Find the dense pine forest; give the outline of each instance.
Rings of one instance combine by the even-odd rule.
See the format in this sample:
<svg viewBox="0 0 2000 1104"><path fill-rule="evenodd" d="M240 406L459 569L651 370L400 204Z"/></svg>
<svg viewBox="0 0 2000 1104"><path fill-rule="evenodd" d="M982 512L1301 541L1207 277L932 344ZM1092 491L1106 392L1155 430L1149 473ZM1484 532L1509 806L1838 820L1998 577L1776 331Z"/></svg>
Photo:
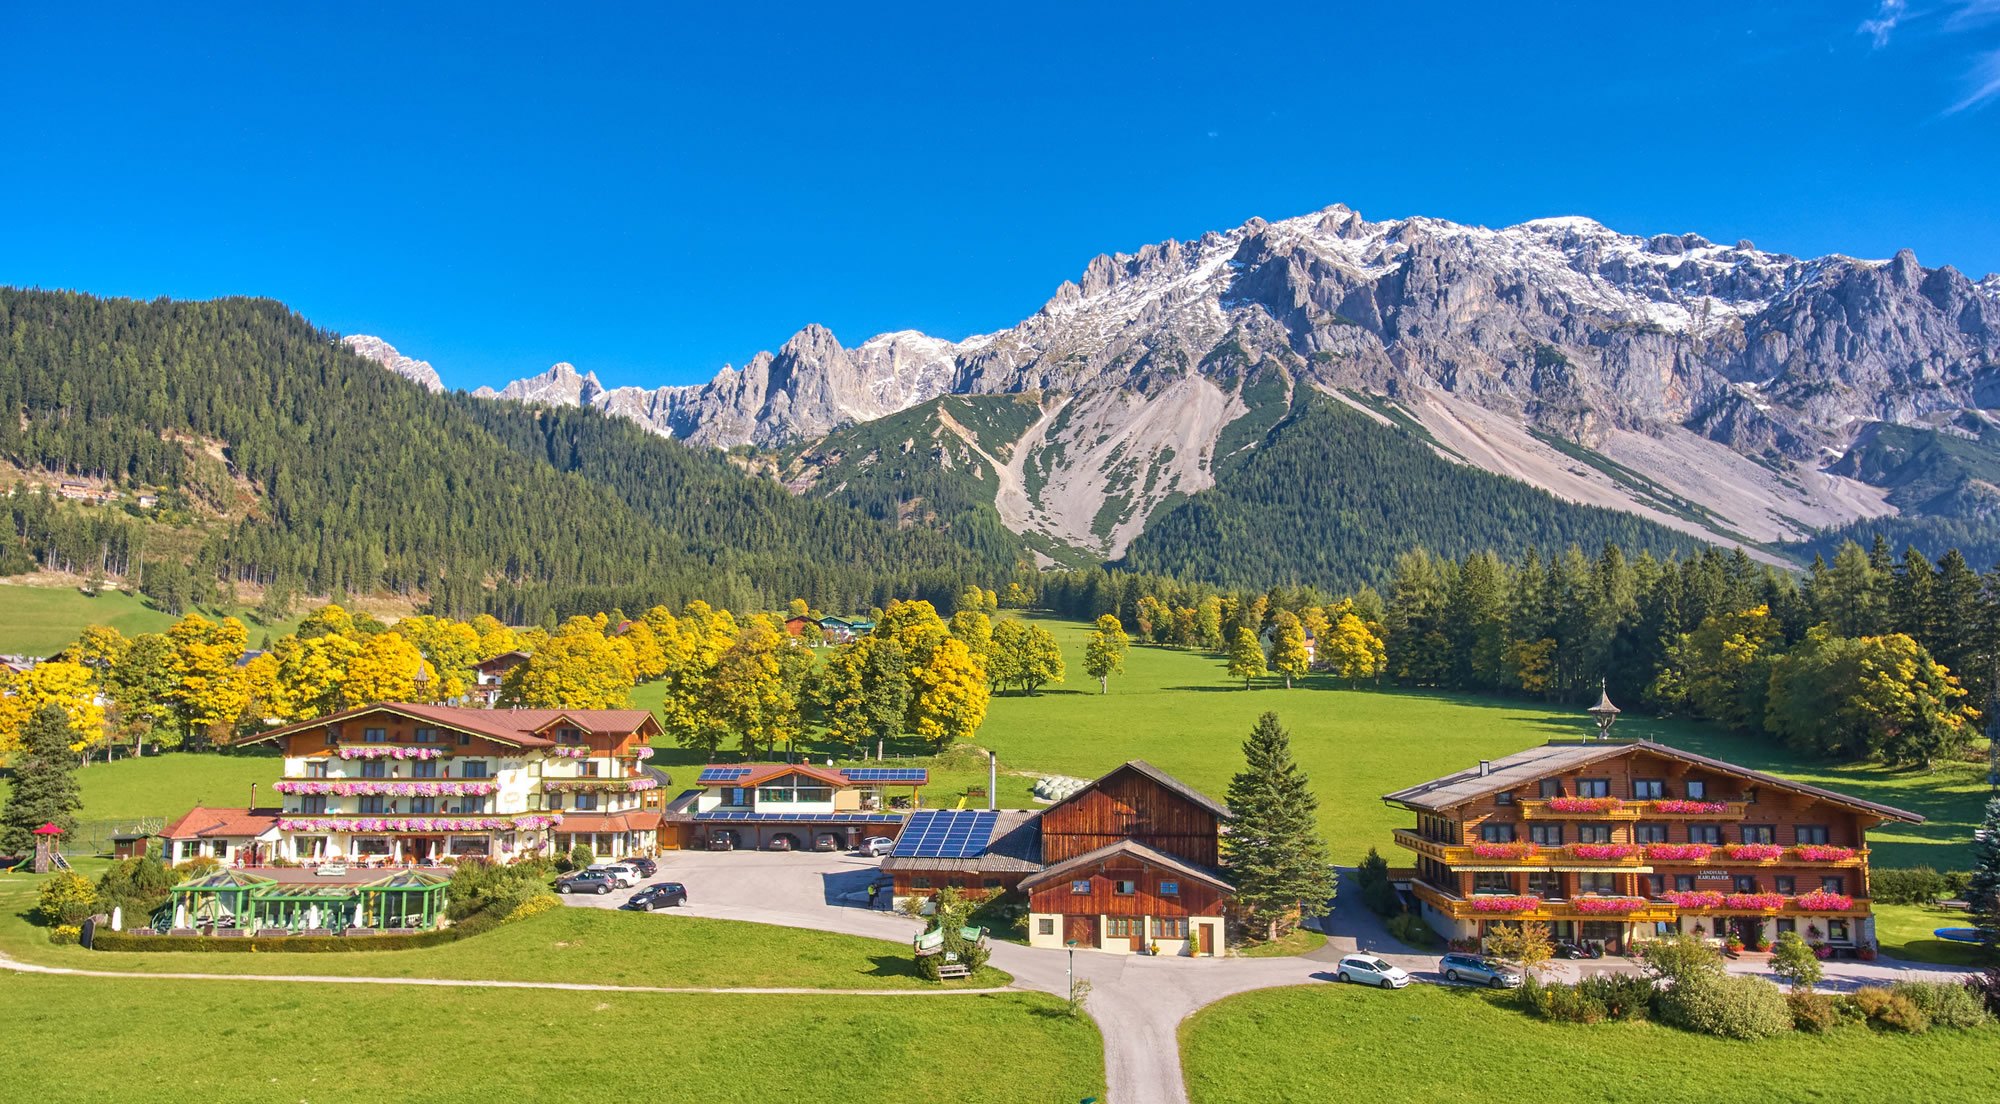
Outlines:
<svg viewBox="0 0 2000 1104"><path fill-rule="evenodd" d="M244 299L142 302L0 288L0 406L21 416L0 419L0 458L24 470L168 491L184 516L212 520L195 549L134 556L162 526L16 493L8 568L104 566L175 609L216 581L255 583L326 596L385 591L429 598L441 613L488 611L513 621L537 621L574 611L702 597L739 606L773 605L797 594L828 608L866 608L899 593L952 594L962 579L1005 572L934 532L897 530L829 505L804 502L709 455L589 412L530 409L431 394L364 360L278 303Z"/></svg>
<svg viewBox="0 0 2000 1104"><path fill-rule="evenodd" d="M1611 543L1636 551L1691 554L1702 542L1630 514L1565 502L1539 489L1442 458L1411 430L1386 427L1326 396L1314 395L1301 402L1237 463L1220 467L1215 485L1153 520L1128 549L1122 565L1134 571L1203 579L1231 587L1308 584L1335 589L1386 585L1399 555L1419 546L1455 560L1473 551L1494 550L1509 558L1532 548L1548 553L1572 545L1593 549Z"/></svg>

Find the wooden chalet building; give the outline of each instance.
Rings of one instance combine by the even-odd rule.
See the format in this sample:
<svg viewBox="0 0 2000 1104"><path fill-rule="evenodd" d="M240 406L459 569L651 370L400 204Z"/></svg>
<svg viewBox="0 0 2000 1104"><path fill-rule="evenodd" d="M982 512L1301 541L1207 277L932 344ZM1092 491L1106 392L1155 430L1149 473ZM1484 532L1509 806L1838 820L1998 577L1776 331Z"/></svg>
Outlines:
<svg viewBox="0 0 2000 1104"><path fill-rule="evenodd" d="M1866 831L1886 821L1921 822L1921 816L1652 742L1599 739L1550 743L1386 795L1384 802L1416 814L1416 826L1395 830L1393 842L1417 858L1406 884L1430 926L1449 938L1481 938L1493 923L1533 919L1549 922L1554 938L1600 942L1616 954L1635 941L1678 931L1766 944L1786 930L1838 949L1874 948Z"/></svg>
<svg viewBox="0 0 2000 1104"><path fill-rule="evenodd" d="M532 658L527 651L513 650L481 661L474 666L475 684L467 688L465 698L468 703L492 709L496 704L506 675Z"/></svg>
<svg viewBox="0 0 2000 1104"><path fill-rule="evenodd" d="M868 836L897 836L908 810L917 807L920 789L929 782L925 768L885 767L832 768L800 764L766 763L762 764L710 764L701 769L694 788L679 795L664 807L669 831L678 835L679 845L690 848L803 850L811 848L853 850Z"/></svg>

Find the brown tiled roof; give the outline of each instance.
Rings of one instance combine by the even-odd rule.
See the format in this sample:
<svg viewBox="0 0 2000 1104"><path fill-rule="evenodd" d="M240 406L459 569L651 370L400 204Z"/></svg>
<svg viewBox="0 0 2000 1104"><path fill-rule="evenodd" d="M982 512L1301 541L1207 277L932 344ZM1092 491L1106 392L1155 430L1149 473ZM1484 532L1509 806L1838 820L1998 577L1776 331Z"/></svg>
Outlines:
<svg viewBox="0 0 2000 1104"><path fill-rule="evenodd" d="M562 814L562 822L552 830L558 832L608 832L657 830L661 822L661 813L653 810L628 810L614 813L594 812L566 812Z"/></svg>
<svg viewBox="0 0 2000 1104"><path fill-rule="evenodd" d="M657 723L648 710L485 709L417 703L383 702L366 705L263 732L240 742L246 744L262 742L336 722L342 722L383 710L522 747L549 747L556 742L539 734L562 720L593 734L622 737L650 727L657 731Z"/></svg>
<svg viewBox="0 0 2000 1104"><path fill-rule="evenodd" d="M1110 858L1122 856L1134 858L1147 865L1173 872L1233 895L1236 889L1219 872L1166 853L1134 840L1126 839L1096 849L1030 875L1021 882L1021 888L1027 889L1040 884L1061 880Z"/></svg>
<svg viewBox="0 0 2000 1104"><path fill-rule="evenodd" d="M159 834L164 839L186 839L220 837L238 837L253 838L276 827L280 813L279 809L210 808L197 806L165 827Z"/></svg>
<svg viewBox="0 0 2000 1104"><path fill-rule="evenodd" d="M1546 777L1639 751L1700 766L1785 791L1807 794L1842 806L1909 823L1922 823L1923 815L1869 801L1647 740L1554 741L1488 762L1484 774L1478 766L1384 795L1383 801L1429 811L1441 811Z"/></svg>

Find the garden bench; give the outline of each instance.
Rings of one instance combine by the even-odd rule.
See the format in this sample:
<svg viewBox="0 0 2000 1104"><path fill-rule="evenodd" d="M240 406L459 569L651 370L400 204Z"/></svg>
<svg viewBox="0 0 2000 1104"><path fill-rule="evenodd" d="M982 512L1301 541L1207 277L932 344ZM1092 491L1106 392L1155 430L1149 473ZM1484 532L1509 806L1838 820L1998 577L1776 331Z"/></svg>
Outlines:
<svg viewBox="0 0 2000 1104"><path fill-rule="evenodd" d="M962 963L940 965L939 970L939 980L968 978L971 974L970 968Z"/></svg>

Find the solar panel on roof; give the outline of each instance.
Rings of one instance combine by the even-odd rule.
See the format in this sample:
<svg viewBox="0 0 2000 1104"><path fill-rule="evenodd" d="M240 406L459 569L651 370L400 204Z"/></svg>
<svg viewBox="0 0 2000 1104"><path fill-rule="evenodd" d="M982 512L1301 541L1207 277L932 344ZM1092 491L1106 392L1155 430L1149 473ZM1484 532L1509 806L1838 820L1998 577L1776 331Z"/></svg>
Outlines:
<svg viewBox="0 0 2000 1104"><path fill-rule="evenodd" d="M892 854L898 857L925 858L969 858L981 854L989 844L997 819L997 812L982 810L923 810L913 813Z"/></svg>
<svg viewBox="0 0 2000 1104"><path fill-rule="evenodd" d="M726 782L733 781L750 773L753 768L747 767L709 767L703 769L698 777L698 782Z"/></svg>
<svg viewBox="0 0 2000 1104"><path fill-rule="evenodd" d="M928 781L928 771L923 768L848 768L842 770L842 774L851 781L860 782L910 782L920 783Z"/></svg>

